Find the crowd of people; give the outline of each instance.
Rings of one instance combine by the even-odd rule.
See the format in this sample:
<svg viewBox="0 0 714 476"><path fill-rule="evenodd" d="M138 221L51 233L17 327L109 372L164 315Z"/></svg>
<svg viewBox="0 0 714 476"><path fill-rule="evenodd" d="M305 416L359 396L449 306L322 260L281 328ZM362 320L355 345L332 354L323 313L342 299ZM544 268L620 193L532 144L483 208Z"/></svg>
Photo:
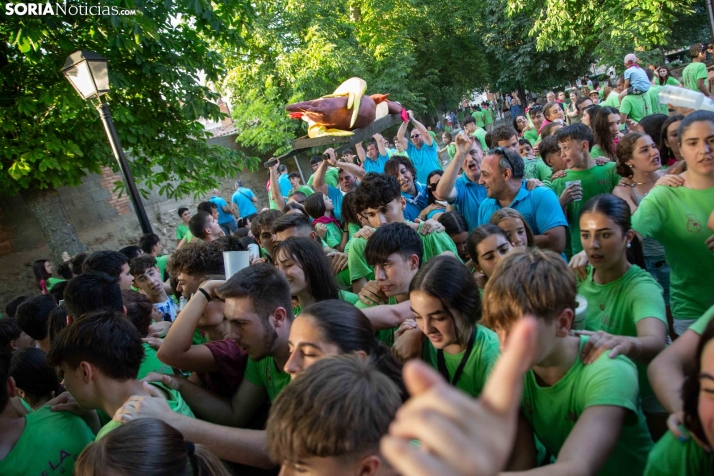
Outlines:
<svg viewBox="0 0 714 476"><path fill-rule="evenodd" d="M625 75L596 96L570 92L572 108L564 106L565 93L549 93L544 106L532 104L509 124L500 124L487 104L462 118L451 117L441 140L409 111L392 142L380 135L339 156L330 148L310 160L313 172L307 183L278 161L269 169L269 206L259 211L256 195L238 180L230 204L216 191L194 211L180 207L176 250L167 255L157 234L142 235L135 246L68 257L56 273L48 260L34 262L38 294L12 299L0 324L0 475L225 475L230 474L493 475L505 472L533 475L714 475L714 112L662 108L655 100L658 82L628 54ZM254 251L249 266L227 277L224 251ZM698 68L683 79L685 87L701 87Z"/></svg>

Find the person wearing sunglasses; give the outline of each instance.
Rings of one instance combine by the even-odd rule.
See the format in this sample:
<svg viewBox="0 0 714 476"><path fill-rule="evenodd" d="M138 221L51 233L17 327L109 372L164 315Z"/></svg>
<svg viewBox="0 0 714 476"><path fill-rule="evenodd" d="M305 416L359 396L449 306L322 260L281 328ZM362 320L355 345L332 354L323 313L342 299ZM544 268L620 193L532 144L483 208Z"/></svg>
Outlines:
<svg viewBox="0 0 714 476"><path fill-rule="evenodd" d="M509 148L495 147L486 154L481 164L480 185L484 186L488 197L480 205L478 215L478 225L489 223L492 214L501 208L507 207L515 209L523 215L533 232L536 247L550 249L558 253L563 253L566 243L566 229L568 225L557 197L551 190L545 187L536 187L529 191L524 176L524 160Z"/></svg>
<svg viewBox="0 0 714 476"><path fill-rule="evenodd" d="M415 119L412 111L408 111L408 121L402 123L398 131L397 136L398 140L402 147L406 151L416 170L416 181L422 183L426 183L428 174L433 170L441 169L437 151L439 146L433 139L424 125ZM411 142L407 139L406 134L409 123L414 124L410 134Z"/></svg>

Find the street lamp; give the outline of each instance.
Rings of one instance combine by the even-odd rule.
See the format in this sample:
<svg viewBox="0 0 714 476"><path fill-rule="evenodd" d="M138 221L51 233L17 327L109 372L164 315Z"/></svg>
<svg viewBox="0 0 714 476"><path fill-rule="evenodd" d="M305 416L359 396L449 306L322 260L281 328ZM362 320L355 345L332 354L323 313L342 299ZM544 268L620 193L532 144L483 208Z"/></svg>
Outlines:
<svg viewBox="0 0 714 476"><path fill-rule="evenodd" d="M108 103L100 98L110 91L108 72L108 61L96 53L89 51L79 51L72 54L66 59L62 72L83 100L97 100L96 106L105 128L112 149L123 175L126 186L139 221L143 234L152 233L152 228L145 210L125 156L118 136L112 120Z"/></svg>

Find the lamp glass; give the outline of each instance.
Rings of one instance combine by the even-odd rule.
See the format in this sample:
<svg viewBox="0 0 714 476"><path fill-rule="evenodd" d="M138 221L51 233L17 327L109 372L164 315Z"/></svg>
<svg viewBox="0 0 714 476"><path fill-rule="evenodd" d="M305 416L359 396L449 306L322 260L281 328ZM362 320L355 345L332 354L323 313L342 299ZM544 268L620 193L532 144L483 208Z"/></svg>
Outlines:
<svg viewBox="0 0 714 476"><path fill-rule="evenodd" d="M64 71L65 75L75 88L83 99L87 99L96 95L96 88L86 60L85 60Z"/></svg>
<svg viewBox="0 0 714 476"><path fill-rule="evenodd" d="M108 64L106 60L95 61L93 60L88 60L89 66L96 88L97 95L102 95L107 93L110 91L108 71Z"/></svg>

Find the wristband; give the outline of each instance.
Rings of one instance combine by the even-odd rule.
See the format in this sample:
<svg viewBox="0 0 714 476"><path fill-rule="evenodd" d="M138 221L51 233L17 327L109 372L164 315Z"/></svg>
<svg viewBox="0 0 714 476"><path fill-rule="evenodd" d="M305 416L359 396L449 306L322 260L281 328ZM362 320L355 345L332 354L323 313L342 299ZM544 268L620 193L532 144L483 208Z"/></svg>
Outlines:
<svg viewBox="0 0 714 476"><path fill-rule="evenodd" d="M204 295L207 301L209 302L211 301L211 297L210 296L204 289L199 287L198 290L200 292Z"/></svg>

